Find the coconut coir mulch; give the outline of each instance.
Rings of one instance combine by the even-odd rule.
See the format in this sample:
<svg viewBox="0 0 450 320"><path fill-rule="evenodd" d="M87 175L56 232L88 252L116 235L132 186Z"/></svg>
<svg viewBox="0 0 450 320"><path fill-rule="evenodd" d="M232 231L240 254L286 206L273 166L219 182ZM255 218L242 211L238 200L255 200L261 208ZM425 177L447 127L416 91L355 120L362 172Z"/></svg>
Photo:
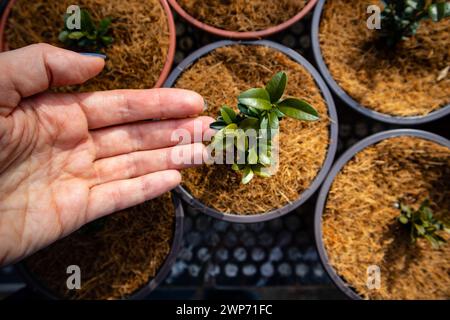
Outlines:
<svg viewBox="0 0 450 320"><path fill-rule="evenodd" d="M220 107L225 104L236 109L238 93L254 87L263 87L275 73L283 70L287 72L289 78L286 95L304 99L317 109L321 118L318 122L306 122L285 118L280 123L280 155L278 172L270 178L255 177L248 185L240 184L241 174L233 171L226 165L208 165L183 171L183 184L192 195L206 205L222 212L245 215L262 213L279 208L299 198L300 194L308 188L322 166L328 149L329 139L329 121L326 104L317 85L307 70L282 53L268 47L251 45L234 45L217 49L201 58L182 74L176 83L176 87L190 89L200 93L208 103L208 109L204 114L217 118Z"/></svg>
<svg viewBox="0 0 450 320"><path fill-rule="evenodd" d="M448 242L439 249L433 249L428 241L421 239L414 245L407 230L396 221L400 211L393 206L398 200L417 209L424 199L430 199L432 209L436 217L448 221L450 208L450 149L424 139L409 137L397 137L383 141L360 152L346 165L337 176L330 190L322 223L324 243L331 265L343 279L363 297L370 299L450 299L450 236L444 232L440 233ZM367 267L375 264L381 268L381 288L376 290L367 289Z"/></svg>
<svg viewBox="0 0 450 320"><path fill-rule="evenodd" d="M243 32L258 31L281 24L293 17L305 7L307 1L303 0L280 0L276 1L260 0L253 0L251 1L243 0L177 0L180 6L193 17L202 22L220 29L231 31Z"/></svg>
<svg viewBox="0 0 450 320"><path fill-rule="evenodd" d="M156 84L166 60L169 46L169 31L167 18L159 0L130 0L126 1L118 0L80 0L75 3L89 12L96 24L102 19L108 17L114 19L111 27L114 43L103 50L108 57L104 71L100 75L81 86L75 87L69 90L84 91L123 89L136 89L151 88ZM58 36L64 25L63 18L68 6L74 4L71 0L51 0L45 1L17 0L12 10L6 29L6 40L11 50L35 43L43 42L62 47L62 43L58 41Z"/></svg>
<svg viewBox="0 0 450 320"><path fill-rule="evenodd" d="M169 253L175 229L175 210L169 193L143 204L108 216L85 226L76 232L28 258L25 262L27 267L42 284L57 295L69 299L116 299L125 298L148 283L157 273ZM68 265L78 265L81 270L81 290L67 290L66 280L70 276L66 272Z"/></svg>
<svg viewBox="0 0 450 320"><path fill-rule="evenodd" d="M376 30L369 30L366 23L369 16L366 12L368 6L372 4L382 5L380 0L355 0L351 1L341 0L334 0L325 2L320 27L320 47L325 61L334 79L350 96L363 106L379 112L395 116L420 116L428 114L450 103L450 76L438 81L439 75L450 63L450 19L445 19L438 23L427 21L421 22L417 35L403 42L395 49L389 49L381 45Z"/></svg>

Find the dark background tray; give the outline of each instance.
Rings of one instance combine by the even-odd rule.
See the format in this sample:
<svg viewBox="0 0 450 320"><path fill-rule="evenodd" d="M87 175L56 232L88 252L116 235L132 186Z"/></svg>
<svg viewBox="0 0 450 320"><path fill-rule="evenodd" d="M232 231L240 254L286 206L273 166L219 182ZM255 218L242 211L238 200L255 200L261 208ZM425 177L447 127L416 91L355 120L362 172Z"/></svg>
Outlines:
<svg viewBox="0 0 450 320"><path fill-rule="evenodd" d="M149 298L183 299L216 297L239 298L292 299L345 298L343 294L332 284L320 263L313 239L313 218L316 195L299 208L283 218L268 222L249 225L229 223L213 219L186 207L185 230L183 246L168 278ZM335 98L339 120L339 141L337 157L350 146L365 137L377 132L398 127L371 120L350 109ZM193 27L181 18L175 15L177 34L177 49L174 63L174 67L193 51L207 44L221 39ZM311 13L308 16L284 32L268 38L296 50L315 65L312 55L310 35ZM0 298L15 293L11 297L17 299L27 298L34 294L27 288L20 290L24 285L12 267L0 268ZM439 121L415 127L449 137L447 118ZM7 1L2 1L1 11Z"/></svg>

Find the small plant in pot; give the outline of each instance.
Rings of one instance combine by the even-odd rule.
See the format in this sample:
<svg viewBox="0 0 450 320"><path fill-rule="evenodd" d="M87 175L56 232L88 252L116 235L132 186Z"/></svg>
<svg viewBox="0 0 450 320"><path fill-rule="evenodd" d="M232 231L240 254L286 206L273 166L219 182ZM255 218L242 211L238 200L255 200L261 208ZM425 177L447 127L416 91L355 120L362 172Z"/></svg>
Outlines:
<svg viewBox="0 0 450 320"><path fill-rule="evenodd" d="M228 0L224 1L208 0L169 0L170 4L177 12L181 16L197 27L206 31L222 37L240 39L255 39L265 37L278 32L283 31L304 17L316 4L317 0L280 0L276 1L258 0L246 1L248 0Z"/></svg>
<svg viewBox="0 0 450 320"><path fill-rule="evenodd" d="M14 0L9 2L2 16L0 27L0 50L9 50L40 42L46 43L83 53L100 53L106 55L106 64L102 74L80 86L72 87L64 90L89 92L99 90L126 89L141 89L161 86L170 71L175 49L175 29L172 15L166 0L153 0L145 1L133 0L125 2L117 0L111 1L82 0L77 2L75 7L72 2L67 0L61 1L53 0L42 2L27 0Z"/></svg>
<svg viewBox="0 0 450 320"><path fill-rule="evenodd" d="M449 90L450 84L448 54L448 31L450 27L450 1L412 1L400 0L386 1L374 0L370 1L358 0L351 2L342 0L332 1L320 0L313 15L312 36L314 56L321 72L332 89L344 102L361 113L378 120L396 124L419 124L437 119L450 113L450 97Z"/></svg>
<svg viewBox="0 0 450 320"><path fill-rule="evenodd" d="M29 257L19 264L19 270L29 285L48 298L59 299L94 300L117 299L138 299L143 298L162 282L169 271L176 257L182 240L183 218L183 211L179 199L168 193L140 205L113 214L90 223L74 233ZM79 288L73 289L68 284L75 286L77 282L69 277L76 269L69 268L77 268L80 275Z"/></svg>
<svg viewBox="0 0 450 320"><path fill-rule="evenodd" d="M276 218L291 211L303 203L316 189L330 167L336 149L337 135L337 119L332 99L320 76L306 60L292 50L269 41L264 41L237 43L223 40L205 47L187 57L170 76L165 85L194 90L204 97L208 105L205 115L219 117L212 127L218 130L211 144L214 148L219 144L227 145L226 138L239 136L235 130L252 128L264 132L278 127L278 133L266 140L263 150L269 150L271 142L278 143L279 154L275 171L271 171L273 163L265 158L264 154L244 144L242 162L236 161L226 164L210 164L183 172L183 184L178 190L184 199L193 207L220 219L238 222L255 222ZM231 150L240 150L237 140L231 140ZM280 90L274 94L274 87Z"/></svg>
<svg viewBox="0 0 450 320"><path fill-rule="evenodd" d="M450 141L442 137L420 130L403 129L383 132L366 138L344 153L334 166L322 187L316 207L315 226L316 241L321 259L330 276L340 289L350 297L356 299L450 299L450 280L448 262L450 258L449 234L450 210Z"/></svg>

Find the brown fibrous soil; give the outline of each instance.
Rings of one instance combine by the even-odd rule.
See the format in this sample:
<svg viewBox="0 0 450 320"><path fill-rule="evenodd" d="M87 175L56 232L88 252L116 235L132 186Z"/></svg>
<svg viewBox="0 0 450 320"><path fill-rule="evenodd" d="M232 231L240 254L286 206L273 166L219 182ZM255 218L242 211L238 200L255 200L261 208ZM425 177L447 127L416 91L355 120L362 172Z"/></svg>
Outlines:
<svg viewBox="0 0 450 320"><path fill-rule="evenodd" d="M132 208L124 210L88 224L76 232L28 258L25 262L26 266L38 281L59 297L67 299L117 299L126 298L149 282L156 274L168 255L170 250L175 228L175 210L169 193L158 198ZM78 265L81 270L81 290L68 290L66 283L69 276L66 272L69 265Z"/></svg>
<svg viewBox="0 0 450 320"><path fill-rule="evenodd" d="M206 205L221 212L243 215L263 213L279 208L298 199L300 194L308 188L322 166L327 154L329 139L329 119L326 104L313 78L306 69L282 53L268 47L252 45L234 45L216 49L196 62L182 74L176 83L176 87L190 89L200 93L208 103L208 109L204 114L213 117L217 117L220 107L225 104L237 110L237 96L242 92L253 87L263 87L275 73L284 70L289 77L286 95L304 99L317 109L321 118L318 122L304 122L287 118L283 119L280 124L279 147L280 151L278 172L270 178L255 177L247 186L240 184L241 174L233 171L229 166L216 164L186 170L183 174L183 185L193 196Z"/></svg>
<svg viewBox="0 0 450 320"><path fill-rule="evenodd" d="M390 49L380 43L377 31L368 29L366 22L369 16L366 12L368 6L372 4L380 5L382 1L374 0L356 0L352 1L338 0L326 1L323 11L319 32L321 52L329 70L333 77L343 90L347 92L352 98L363 106L385 114L396 116L421 116L426 115L450 103L450 79L448 75L443 79L439 81L439 76L450 64L450 19L445 19L438 23L427 21L421 22L416 36L402 42L394 49Z"/></svg>
<svg viewBox="0 0 450 320"><path fill-rule="evenodd" d="M307 2L306 0L280 0L276 1L260 0L254 0L250 1L242 0L176 0L179 4L189 15L202 22L220 29L231 31L241 32L260 31L280 24L288 20L293 17L304 8Z"/></svg>
<svg viewBox="0 0 450 320"><path fill-rule="evenodd" d="M167 18L159 0L148 0L144 1L136 0L123 1L119 0L80 0L75 3L82 8L88 10L96 24L103 18L109 17L113 19L111 26L114 43L101 51L107 54L106 67L100 75L84 84L70 89L70 91L85 91L123 89L138 89L151 88L156 84L165 63L169 48L169 30ZM58 40L58 36L64 27L63 18L68 6L74 3L69 0L51 0L45 1L17 0L13 8L6 27L6 40L11 50L35 43L43 42L61 47L64 45Z"/></svg>
<svg viewBox="0 0 450 320"><path fill-rule="evenodd" d="M439 233L448 242L438 249L433 249L428 240L418 239L416 244L412 244L408 230L396 220L400 211L393 206L399 201L417 209L425 199L429 199L435 216L439 219L448 221L450 208L450 150L436 143L419 138L402 136L385 140L360 152L344 166L331 187L322 220L323 238L325 248L331 265L350 287L366 299L450 299L450 236L444 232ZM377 265L381 271L381 287L377 289L370 289L366 286L368 266Z"/></svg>

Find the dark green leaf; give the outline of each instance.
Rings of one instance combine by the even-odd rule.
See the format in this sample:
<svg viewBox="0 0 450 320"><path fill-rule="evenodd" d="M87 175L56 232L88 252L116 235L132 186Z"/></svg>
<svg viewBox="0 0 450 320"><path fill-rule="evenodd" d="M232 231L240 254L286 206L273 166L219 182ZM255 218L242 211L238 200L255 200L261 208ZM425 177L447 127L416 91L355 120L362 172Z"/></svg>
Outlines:
<svg viewBox="0 0 450 320"><path fill-rule="evenodd" d="M317 111L310 105L306 101L300 100L293 98L288 98L279 103L279 107L280 111L287 116L293 118L300 120L309 121L316 121L319 119L319 115Z"/></svg>
<svg viewBox="0 0 450 320"><path fill-rule="evenodd" d="M243 93L238 97L239 103L240 103L248 107L252 107L258 109L265 110L269 110L273 107L272 106L270 102L270 98L268 93L265 89L259 88L255 88L257 89L252 89L248 90Z"/></svg>
<svg viewBox="0 0 450 320"><path fill-rule="evenodd" d="M287 76L285 72L279 72L266 84L266 89L269 94L271 103L274 103L281 99L285 90L287 82Z"/></svg>
<svg viewBox="0 0 450 320"><path fill-rule="evenodd" d="M252 118L248 117L250 118L245 118L244 120L240 122L239 127L241 129L245 130L249 129L253 129L258 130L259 128L259 120L256 118Z"/></svg>
<svg viewBox="0 0 450 320"><path fill-rule="evenodd" d="M216 130L220 130L224 128L227 124L223 121L217 121L215 122L214 122L210 124L210 128Z"/></svg>
<svg viewBox="0 0 450 320"><path fill-rule="evenodd" d="M227 124L229 124L233 123L236 119L236 113L232 109L227 106L224 105L221 109L220 111L222 117Z"/></svg>

